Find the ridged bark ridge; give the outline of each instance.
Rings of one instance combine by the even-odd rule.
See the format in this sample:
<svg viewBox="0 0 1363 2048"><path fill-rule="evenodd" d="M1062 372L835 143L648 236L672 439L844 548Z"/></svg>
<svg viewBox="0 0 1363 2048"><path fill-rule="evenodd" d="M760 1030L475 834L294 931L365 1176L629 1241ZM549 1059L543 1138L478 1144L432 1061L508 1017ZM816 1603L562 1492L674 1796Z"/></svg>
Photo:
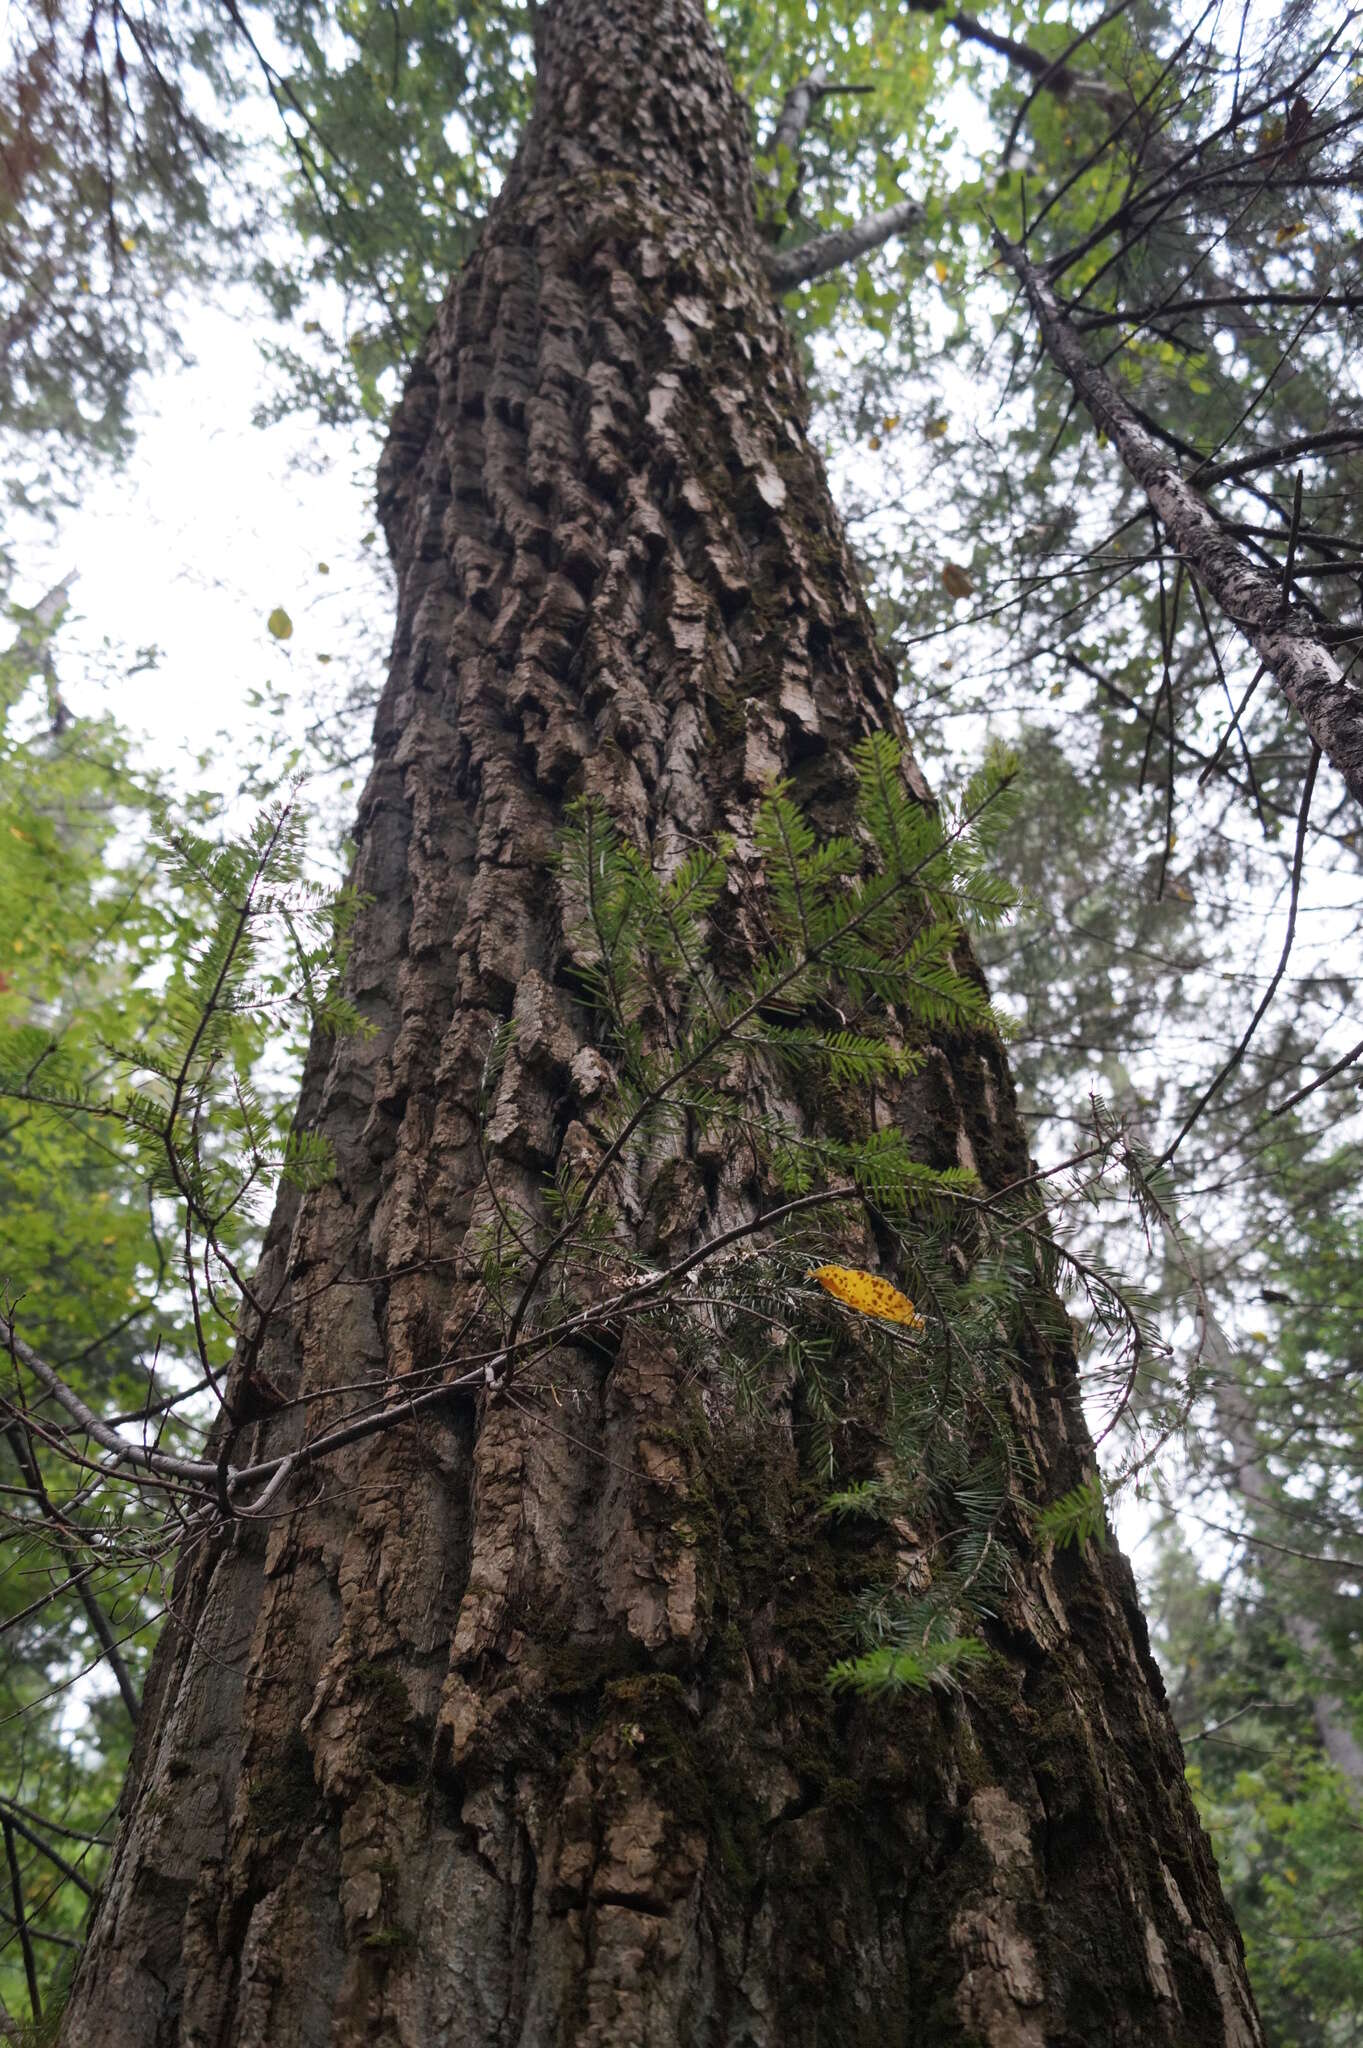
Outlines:
<svg viewBox="0 0 1363 2048"><path fill-rule="evenodd" d="M473 1399L355 1446L305 1482L268 1529L239 1522L187 1553L144 1715L122 1832L62 2038L105 2048L431 2048L858 2048L894 2041L1022 2048L1107 2042L1254 2048L1259 2030L1124 1564L1110 1551L1028 1565L991 1631L995 1653L956 1693L839 1704L821 1681L862 1561L812 1504L788 1424L755 1434L706 1420L705 1393L642 1328L627 1328L617 1355L563 1354L550 1400ZM808 436L800 380L754 233L745 115L694 0L559 0L541 11L538 110L480 246L453 287L396 418L379 485L400 586L397 635L360 822L357 886L366 896L348 978L375 1035L313 1047L302 1114L334 1143L336 1180L279 1211L267 1242L265 1284L287 1271L291 1295L258 1346L269 1381L313 1396L308 1429L333 1425L370 1385L450 1356L476 1303L479 1075L491 1029L514 1011L518 1027L486 1136L502 1185L529 1204L563 1149L586 1146L600 1068L566 962L550 858L564 799L586 789L665 855L726 827L743 843L761 787L783 772L826 826L847 816L856 739L897 723L893 685ZM992 1188L1027 1172L1004 1056L991 1039L944 1035L902 1106L925 1160L972 1163ZM741 1161L661 1157L637 1190L637 1239L655 1257L752 1202ZM1074 1483L1085 1449L1069 1365L1038 1342L1014 1412L1044 1469ZM293 1415L255 1426L262 1454L297 1441Z"/></svg>

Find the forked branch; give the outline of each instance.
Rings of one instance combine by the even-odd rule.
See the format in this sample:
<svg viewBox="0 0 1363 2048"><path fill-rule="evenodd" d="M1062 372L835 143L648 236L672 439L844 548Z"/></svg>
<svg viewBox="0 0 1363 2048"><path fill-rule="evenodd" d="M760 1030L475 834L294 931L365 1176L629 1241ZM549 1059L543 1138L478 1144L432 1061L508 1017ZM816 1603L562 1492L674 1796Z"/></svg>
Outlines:
<svg viewBox="0 0 1363 2048"><path fill-rule="evenodd" d="M1252 646L1302 720L1309 735L1338 772L1355 801L1363 805L1363 694L1355 687L1309 615L1285 593L1283 580L1254 565L1229 536L1212 508L1183 475L1151 432L1139 421L1104 370L1090 361L1043 274L1020 249L995 229L994 244L1014 272L1037 321L1045 351L1083 403L1099 431L1111 440L1129 474L1141 487L1182 560Z"/></svg>

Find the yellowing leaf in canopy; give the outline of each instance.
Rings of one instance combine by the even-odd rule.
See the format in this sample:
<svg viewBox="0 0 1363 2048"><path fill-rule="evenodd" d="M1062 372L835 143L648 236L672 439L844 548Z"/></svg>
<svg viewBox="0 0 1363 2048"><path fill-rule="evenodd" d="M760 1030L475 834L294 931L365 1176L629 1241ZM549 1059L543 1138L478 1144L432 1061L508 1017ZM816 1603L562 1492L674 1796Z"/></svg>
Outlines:
<svg viewBox="0 0 1363 2048"><path fill-rule="evenodd" d="M811 1271L808 1277L816 1281L830 1294L858 1312L915 1328L924 1326L911 1300L883 1278L862 1270L833 1265L825 1265Z"/></svg>
<svg viewBox="0 0 1363 2048"><path fill-rule="evenodd" d="M271 612L267 620L267 627L272 636L280 640L287 640L292 636L293 624L289 614L282 606L277 606Z"/></svg>

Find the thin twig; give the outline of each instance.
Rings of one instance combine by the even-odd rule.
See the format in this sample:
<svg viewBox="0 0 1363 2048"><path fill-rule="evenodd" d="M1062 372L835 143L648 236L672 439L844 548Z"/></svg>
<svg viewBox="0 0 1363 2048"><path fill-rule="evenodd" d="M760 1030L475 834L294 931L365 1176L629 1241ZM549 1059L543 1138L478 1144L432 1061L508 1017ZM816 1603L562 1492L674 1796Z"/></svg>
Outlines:
<svg viewBox="0 0 1363 2048"><path fill-rule="evenodd" d="M1048 354L1085 404L1097 428L1111 439L1128 471L1142 487L1179 553L1254 647L1301 718L1312 739L1337 769L1354 799L1363 805L1363 699L1311 622L1294 607L1285 620L1281 615L1281 583L1247 561L1212 509L1169 460L1104 371L1089 361L1045 278L1023 251L994 230L995 247L1014 271L1037 320Z"/></svg>
<svg viewBox="0 0 1363 2048"><path fill-rule="evenodd" d="M1237 1046L1203 1091L1185 1118L1173 1140L1155 1164L1166 1166L1209 1102L1239 1065L1265 1013L1273 1000L1286 969L1294 940L1305 843L1311 801L1321 754L1319 747L1313 747L1302 796L1292 865L1288 921L1278 964Z"/></svg>
<svg viewBox="0 0 1363 2048"><path fill-rule="evenodd" d="M7 1860L15 1923L19 1936L33 2021L36 2025L43 2019L35 1956L25 1910L22 1882L14 1841L14 1825L6 1814L0 1820Z"/></svg>

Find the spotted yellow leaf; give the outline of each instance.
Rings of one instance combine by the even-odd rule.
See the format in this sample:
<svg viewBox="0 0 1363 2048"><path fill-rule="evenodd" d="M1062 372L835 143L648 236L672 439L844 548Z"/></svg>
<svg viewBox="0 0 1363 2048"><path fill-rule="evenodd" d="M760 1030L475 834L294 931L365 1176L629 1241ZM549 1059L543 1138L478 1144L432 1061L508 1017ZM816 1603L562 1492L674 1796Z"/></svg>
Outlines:
<svg viewBox="0 0 1363 2048"><path fill-rule="evenodd" d="M816 1281L830 1294L858 1312L916 1328L923 1328L923 1320L917 1313L911 1300L883 1278L862 1270L833 1265L825 1265L811 1271L808 1277Z"/></svg>

